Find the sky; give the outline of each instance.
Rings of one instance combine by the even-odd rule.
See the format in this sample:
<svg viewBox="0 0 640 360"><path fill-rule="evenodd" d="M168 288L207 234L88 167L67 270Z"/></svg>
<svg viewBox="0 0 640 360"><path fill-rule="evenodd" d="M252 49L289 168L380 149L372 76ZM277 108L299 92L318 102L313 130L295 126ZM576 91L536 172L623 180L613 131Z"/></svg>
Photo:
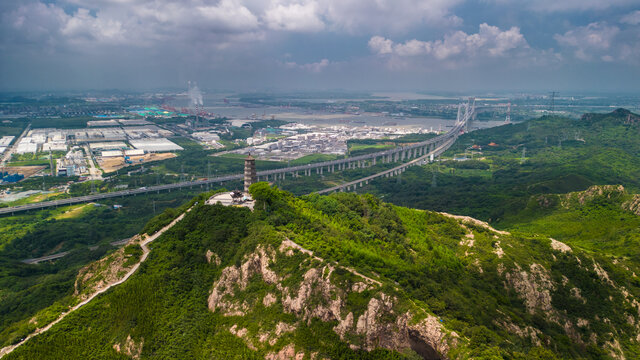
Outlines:
<svg viewBox="0 0 640 360"><path fill-rule="evenodd" d="M0 91L109 89L142 90L165 88L185 88L190 80L211 91L320 90L458 92L481 91L530 91L635 92L640 81L640 0L229 0L1 0L0 8Z"/></svg>

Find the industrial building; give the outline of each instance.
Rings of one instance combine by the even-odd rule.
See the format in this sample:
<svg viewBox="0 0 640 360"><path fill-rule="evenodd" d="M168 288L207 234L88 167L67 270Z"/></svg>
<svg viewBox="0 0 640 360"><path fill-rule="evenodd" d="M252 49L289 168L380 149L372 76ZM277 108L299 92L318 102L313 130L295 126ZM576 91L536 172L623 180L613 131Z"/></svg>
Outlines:
<svg viewBox="0 0 640 360"><path fill-rule="evenodd" d="M13 140L14 140L15 136L4 136L0 138L0 147L5 147L5 148L9 146Z"/></svg>
<svg viewBox="0 0 640 360"><path fill-rule="evenodd" d="M115 141L117 142L104 142L90 143L89 146L92 152L93 151L108 150L123 149L127 149L128 147L125 142L119 141Z"/></svg>
<svg viewBox="0 0 640 360"><path fill-rule="evenodd" d="M130 144L136 149L141 149L147 152L162 152L180 150L184 149L180 146L165 138L157 138L155 139L151 139L129 140Z"/></svg>
<svg viewBox="0 0 640 360"><path fill-rule="evenodd" d="M87 126L92 127L102 127L119 126L120 124L115 120L97 120L95 121L89 121L87 122Z"/></svg>
<svg viewBox="0 0 640 360"><path fill-rule="evenodd" d="M88 172L86 159L84 154L82 150L75 148L77 149L69 151L63 158L56 160L56 174L59 176L76 176L85 174Z"/></svg>

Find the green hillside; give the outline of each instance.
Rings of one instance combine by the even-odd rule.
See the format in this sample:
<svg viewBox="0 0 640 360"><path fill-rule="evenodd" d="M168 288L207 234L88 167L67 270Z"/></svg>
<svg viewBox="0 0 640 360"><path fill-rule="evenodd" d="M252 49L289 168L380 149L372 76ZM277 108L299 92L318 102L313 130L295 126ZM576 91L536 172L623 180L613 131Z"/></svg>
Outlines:
<svg viewBox="0 0 640 360"><path fill-rule="evenodd" d="M498 225L505 217L526 207L531 195L582 191L593 185L621 184L632 193L640 192L640 116L621 109L608 114L585 114L580 120L557 117L544 117L520 123L475 131L462 135L444 157L466 154L470 159L473 153L474 161L448 161L408 169L399 180L395 178L374 182L364 190L384 197L386 201L401 205L433 210L446 211L475 217Z"/></svg>
<svg viewBox="0 0 640 360"><path fill-rule="evenodd" d="M640 285L634 272L605 256L524 231L500 232L474 219L394 206L369 195L339 194L298 198L260 182L251 188L257 203L253 213L245 208L204 205L200 200L184 218L152 243L150 257L129 280L107 292L8 355L6 359L131 358L267 359L288 358L321 359L418 359L422 358L483 359L637 358L640 354L640 305ZM165 224L169 219L158 219L153 222Z"/></svg>

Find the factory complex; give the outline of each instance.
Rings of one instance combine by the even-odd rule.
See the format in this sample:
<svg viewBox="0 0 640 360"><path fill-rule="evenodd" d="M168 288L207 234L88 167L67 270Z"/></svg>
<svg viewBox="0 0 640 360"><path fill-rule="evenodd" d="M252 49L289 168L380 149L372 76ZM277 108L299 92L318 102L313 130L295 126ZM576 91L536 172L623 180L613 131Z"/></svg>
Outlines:
<svg viewBox="0 0 640 360"><path fill-rule="evenodd" d="M347 141L354 139L392 139L406 134L430 132L426 130L410 130L399 128L361 127L342 126L314 127L291 124L280 127L284 129L309 130L309 132L288 136L273 142L268 142L232 151L241 154L250 154L260 159L276 161L288 161L312 154L343 155L348 151Z"/></svg>
<svg viewBox="0 0 640 360"><path fill-rule="evenodd" d="M134 149L146 152L161 152L183 150L180 146L165 138L174 134L170 131L160 128L155 125L138 125L136 126L95 128L75 129L60 129L50 128L32 129L24 136L16 146L15 153L20 154L55 151L66 151L74 145L88 144L94 155L102 156L105 151L108 157L112 151L120 150L122 156L122 150ZM88 123L105 122L111 122L116 120L101 120ZM140 121L133 120L137 125Z"/></svg>

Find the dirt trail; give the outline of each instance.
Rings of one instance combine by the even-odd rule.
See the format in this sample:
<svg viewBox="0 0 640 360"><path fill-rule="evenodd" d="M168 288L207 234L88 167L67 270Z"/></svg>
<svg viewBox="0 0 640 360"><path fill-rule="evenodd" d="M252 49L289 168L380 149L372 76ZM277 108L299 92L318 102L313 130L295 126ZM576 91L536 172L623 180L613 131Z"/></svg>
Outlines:
<svg viewBox="0 0 640 360"><path fill-rule="evenodd" d="M69 314L85 305L101 294L113 287L125 282L128 278L136 272L139 267L146 259L150 251L148 244L156 239L184 218L185 213L183 213L169 224L151 236L146 236L140 243L143 253L138 263L134 265L124 277L118 280L108 284L94 293L90 297L76 305L67 312L63 313L54 321L30 334L19 343L0 349L0 358L1 358L8 354L34 337L49 330L53 326L64 319ZM191 211L191 208L186 211Z"/></svg>

